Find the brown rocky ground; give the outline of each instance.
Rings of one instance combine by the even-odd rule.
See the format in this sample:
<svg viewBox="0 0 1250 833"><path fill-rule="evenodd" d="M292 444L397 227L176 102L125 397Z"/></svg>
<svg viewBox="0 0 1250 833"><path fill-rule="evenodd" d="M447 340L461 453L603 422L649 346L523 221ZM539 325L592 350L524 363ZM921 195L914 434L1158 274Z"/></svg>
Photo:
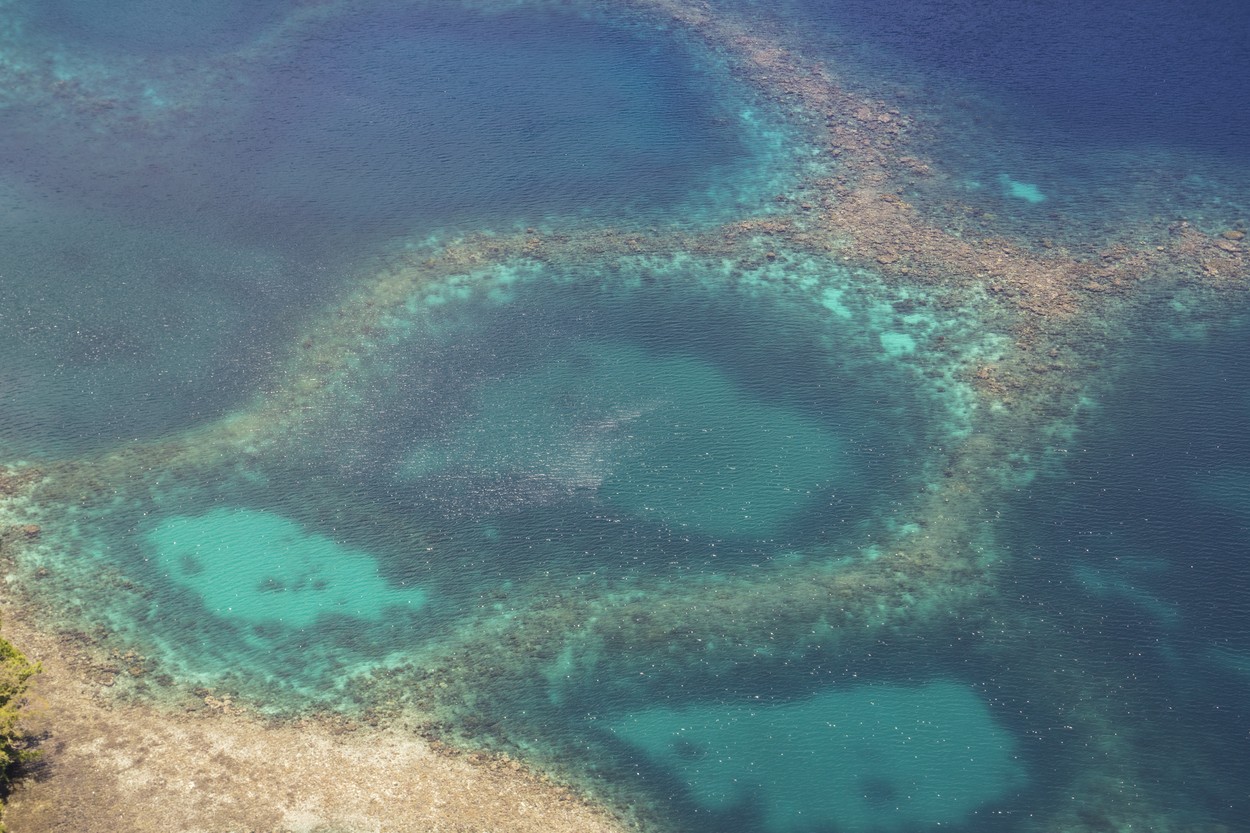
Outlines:
<svg viewBox="0 0 1250 833"><path fill-rule="evenodd" d="M456 832L620 833L626 828L565 789L508 761L456 754L400 730L359 729L307 721L297 725L272 725L215 701L213 707L184 712L110 702L62 645L15 620L7 619L4 634L45 666L32 692L28 728L41 739L42 759L11 794L4 820L10 833L354 833Z"/></svg>

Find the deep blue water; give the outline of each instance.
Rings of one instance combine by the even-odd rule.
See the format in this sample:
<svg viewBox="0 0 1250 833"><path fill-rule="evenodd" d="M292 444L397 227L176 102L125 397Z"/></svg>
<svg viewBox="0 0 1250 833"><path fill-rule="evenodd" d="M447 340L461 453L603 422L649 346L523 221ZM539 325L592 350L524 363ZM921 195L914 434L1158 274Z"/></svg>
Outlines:
<svg viewBox="0 0 1250 833"><path fill-rule="evenodd" d="M271 54L245 60L229 52L291 10L282 4L137 4L118 13L113 4L65 3L32 9L23 60L41 62L48 51L80 63L77 80L8 104L0 130L0 160L18 210L5 214L0 345L11 356L0 441L21 454L73 452L167 432L222 413L272 360L272 349L286 338L285 324L348 284L362 261L384 250L392 238L588 218L636 224L663 220L694 224L725 210L771 174L765 139L748 133L727 101L714 96L705 72L682 46L635 29L563 14L474 14L449 5L386 4L328 25L311 24L270 45ZM162 100L180 93L202 96L188 103Z"/></svg>
<svg viewBox="0 0 1250 833"><path fill-rule="evenodd" d="M1236 101L1250 79L1250 5L1233 0L1113 2L1049 4L1020 0L993 3L908 0L901 2L794 0L778 16L835 65L851 65L851 75L868 89L901 90L900 104L923 114L930 152L954 178L946 185L991 213L1038 237L1115 226L1144 217L1161 216L1216 222L1229 208L1244 215L1250 205L1244 166L1250 154L1250 115ZM1034 184L1046 199L1038 204L1012 197L1012 181Z"/></svg>
<svg viewBox="0 0 1250 833"><path fill-rule="evenodd" d="M1028 564L1016 586L1055 615L1064 610L1092 658L1107 663L1124 682L1124 706L1179 743L1170 754L1185 756L1199 773L1187 790L1211 812L1236 827L1247 811L1244 777L1225 762L1239 758L1250 727L1247 663L1250 653L1250 466L1250 327L1243 316L1214 325L1208 334L1180 337L1144 322L1137 338L1129 339L1116 368L1118 382L1072 443L1058 472L1029 486L1019 508L1024 522L1017 539ZM1158 307L1150 307L1148 317L1166 318Z"/></svg>
<svg viewBox="0 0 1250 833"><path fill-rule="evenodd" d="M299 262L262 248L226 244L184 232L149 228L84 211L47 208L4 220L7 243L0 256L0 347L6 359L0 373L0 447L12 456L65 456L154 436L209 420L246 397L249 386L263 376L290 336L290 324L326 286L312 262Z"/></svg>
<svg viewBox="0 0 1250 833"><path fill-rule="evenodd" d="M306 252L355 250L393 235L417 235L464 226L505 228L576 216L622 219L638 214L667 218L678 207L688 220L726 205L709 204L705 190L730 186L759 148L734 125L738 113L708 93L704 72L680 46L622 25L610 26L559 13L476 14L449 4L387 4L321 25L309 23L271 44L268 54L240 58L217 40L218 28L243 36L242 19L273 17L275 10L187 3L170 6L148 42L144 28L117 21L111 5L78 4L76 15L37 15L33 43L74 54L82 27L126 53L100 53L81 70L90 103L65 113L44 103L11 106L0 139L0 156L38 191L117 212L132 222L165 223ZM173 30L199 48L176 59L156 54L132 67L135 57L168 44ZM186 89L206 99L191 106L167 99ZM188 85L197 70L205 74L206 91Z"/></svg>
<svg viewBox="0 0 1250 833"><path fill-rule="evenodd" d="M1189 150L1215 151L1243 163L1250 152L1250 114L1236 104L1236 90L1250 83L1247 36L1250 31L1250 8L1236 0L1203 0L1183 3L1161 0L1050 4L1018 0L992 3L915 0L884 4L861 0L832 3L827 0L799 0L801 8L839 39L871 38L871 49L883 48L929 72L966 80L1004 100L1019 114L1085 145L1115 147L1162 144Z"/></svg>
<svg viewBox="0 0 1250 833"><path fill-rule="evenodd" d="M636 214L669 220L668 209L709 210L697 191L731 180L737 164L751 156L748 141L728 126L732 116L701 90L700 69L670 43L562 15L522 13L475 17L448 5L431 4L427 9L366 13L309 36L271 65L247 107L244 121L223 137L229 160L254 176L254 221L269 227L310 226L319 230L347 225L355 235L376 228L397 233L475 223L537 222L561 215L626 218Z"/></svg>

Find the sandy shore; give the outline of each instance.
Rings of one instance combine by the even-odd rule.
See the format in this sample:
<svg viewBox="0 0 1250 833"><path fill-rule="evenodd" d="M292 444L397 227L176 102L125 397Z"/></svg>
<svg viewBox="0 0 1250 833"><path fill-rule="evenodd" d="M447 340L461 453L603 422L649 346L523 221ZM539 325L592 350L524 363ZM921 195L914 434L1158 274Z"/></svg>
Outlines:
<svg viewBox="0 0 1250 833"><path fill-rule="evenodd" d="M28 729L41 737L42 762L13 790L4 819L10 833L115 833L121 829L133 833L314 833L480 831L620 833L626 828L562 787L534 775L511 762L449 753L414 735L391 729L356 729L313 722L277 727L218 703L183 713L110 702L88 668L55 640L7 617L3 633L45 666L32 691Z"/></svg>

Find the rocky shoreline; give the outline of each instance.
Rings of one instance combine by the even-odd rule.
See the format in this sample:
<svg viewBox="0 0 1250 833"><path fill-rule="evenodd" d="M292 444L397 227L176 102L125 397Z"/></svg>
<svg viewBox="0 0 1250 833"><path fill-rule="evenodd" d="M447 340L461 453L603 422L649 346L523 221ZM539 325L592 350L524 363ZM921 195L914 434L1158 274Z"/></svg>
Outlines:
<svg viewBox="0 0 1250 833"><path fill-rule="evenodd" d="M96 661L60 639L29 627L20 616L6 610L5 636L41 661L44 669L33 685L25 714L26 727L40 755L11 793L4 821L10 833L86 833L200 831L286 833L351 830L403 833L410 831L516 831L520 833L622 833L630 827L566 788L508 758L458 752L399 727L373 728L341 719L314 718L280 723L252 714L223 697L203 696L203 708L174 708L149 702L118 702L97 680Z"/></svg>

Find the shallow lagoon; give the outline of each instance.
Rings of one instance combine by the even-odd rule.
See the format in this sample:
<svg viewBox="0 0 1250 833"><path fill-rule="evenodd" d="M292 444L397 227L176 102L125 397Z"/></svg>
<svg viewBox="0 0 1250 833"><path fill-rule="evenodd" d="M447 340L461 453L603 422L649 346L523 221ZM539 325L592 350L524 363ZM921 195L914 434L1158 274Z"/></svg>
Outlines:
<svg viewBox="0 0 1250 833"><path fill-rule="evenodd" d="M702 826L708 829L752 829L782 831L817 829L896 831L965 824L980 806L1006 797L1024 781L1011 736L995 723L983 704L968 689L946 680L910 688L874 685L830 691L789 703L734 703L634 712L612 724L608 731L645 756L646 766L662 771L687 789L697 812L710 817Z"/></svg>

